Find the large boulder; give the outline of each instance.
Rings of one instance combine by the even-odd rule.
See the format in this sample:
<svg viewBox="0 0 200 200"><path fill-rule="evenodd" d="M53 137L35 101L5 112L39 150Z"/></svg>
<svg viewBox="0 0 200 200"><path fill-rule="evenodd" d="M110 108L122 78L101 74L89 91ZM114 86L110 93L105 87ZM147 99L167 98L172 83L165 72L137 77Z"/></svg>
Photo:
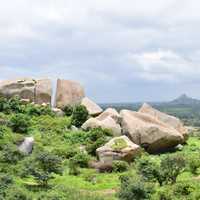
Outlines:
<svg viewBox="0 0 200 200"><path fill-rule="evenodd" d="M183 138L182 134L172 127L167 124L166 124L147 114L127 110L123 110L119 113L122 117L122 126L123 134L127 135L133 142L143 147L149 152L158 152L167 150L170 148L174 147L183 142L184 138Z"/></svg>
<svg viewBox="0 0 200 200"><path fill-rule="evenodd" d="M34 101L35 93L35 86L36 80L28 78L22 78L24 79L11 80L1 81L0 84L0 96L7 97L5 98L10 98L14 96L18 96L22 99L29 99L30 101Z"/></svg>
<svg viewBox="0 0 200 200"><path fill-rule="evenodd" d="M47 104L51 104L52 89L51 88L51 81L48 79L42 79L38 80L30 78L24 78L20 79L4 81L0 81L0 96L7 97L5 98L10 98L16 96L17 96L23 101L30 102L34 102L38 104L47 103Z"/></svg>
<svg viewBox="0 0 200 200"><path fill-rule="evenodd" d="M51 104L52 93L52 89L51 80L49 79L40 79L42 80L38 80L36 81L35 90L35 103L40 104L46 103L47 104Z"/></svg>
<svg viewBox="0 0 200 200"><path fill-rule="evenodd" d="M121 123L121 117L119 113L118 113L116 109L112 108L108 108L96 118L99 120L103 120L109 116L115 120L117 124L118 123Z"/></svg>
<svg viewBox="0 0 200 200"><path fill-rule="evenodd" d="M187 140L188 138L188 131L186 127L184 127L184 126L180 119L179 119L175 117L159 111L154 108L148 104L146 103L144 103L142 107L139 110L140 113L143 113L148 114L157 119L165 123L174 128L182 134L184 138L184 140Z"/></svg>
<svg viewBox="0 0 200 200"><path fill-rule="evenodd" d="M130 140L127 136L119 136L121 137L117 137L113 138L107 143L103 146L97 149L96 152L99 158L100 162L107 163L111 162L114 160L123 160L128 162L132 161L133 158L137 156L141 149L137 144L135 144L132 142Z"/></svg>
<svg viewBox="0 0 200 200"><path fill-rule="evenodd" d="M99 115L103 111L101 107L87 97L86 97L82 99L81 104L82 105L86 107L88 111L89 115L94 116Z"/></svg>
<svg viewBox="0 0 200 200"><path fill-rule="evenodd" d="M25 154L30 154L32 152L34 143L34 138L32 137L26 137L22 143L18 146L19 151L20 151Z"/></svg>
<svg viewBox="0 0 200 200"><path fill-rule="evenodd" d="M120 125L115 122L109 115L108 117L102 120L99 120L95 118L91 118L86 121L82 126L82 129L86 130L94 128L99 128L99 127L101 128L110 130L114 136L120 136L121 134L121 129Z"/></svg>
<svg viewBox="0 0 200 200"><path fill-rule="evenodd" d="M57 82L56 99L56 105L54 105L58 108L63 108L66 106L72 106L78 104L80 104L85 95L83 87L77 82L68 80L64 80L58 79Z"/></svg>

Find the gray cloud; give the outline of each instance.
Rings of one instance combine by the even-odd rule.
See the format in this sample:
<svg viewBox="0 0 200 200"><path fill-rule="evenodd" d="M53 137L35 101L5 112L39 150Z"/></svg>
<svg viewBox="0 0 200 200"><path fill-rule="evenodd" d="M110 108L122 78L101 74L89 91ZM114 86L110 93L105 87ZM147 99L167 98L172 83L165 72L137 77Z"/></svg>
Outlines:
<svg viewBox="0 0 200 200"><path fill-rule="evenodd" d="M85 86L88 95L99 102L114 101L167 100L183 92L196 97L200 97L198 93L200 70L199 62L200 46L199 36L200 32L199 24L200 20L200 4L198 0L167 0L155 0L151 2L144 0L88 0L84 1L78 0L50 0L36 1L23 0L19 1L13 0L8 0L1 4L0 10L1 14L0 21L0 67L1 71L0 78L5 79L23 76L30 76L39 77L47 76L54 79L58 77L78 80Z"/></svg>

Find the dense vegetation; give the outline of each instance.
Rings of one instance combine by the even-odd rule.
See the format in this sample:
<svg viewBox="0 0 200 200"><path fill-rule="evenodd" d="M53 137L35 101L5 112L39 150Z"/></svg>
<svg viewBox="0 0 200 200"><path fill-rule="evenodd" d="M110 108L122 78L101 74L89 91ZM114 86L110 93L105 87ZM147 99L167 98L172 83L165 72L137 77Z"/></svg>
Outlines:
<svg viewBox="0 0 200 200"><path fill-rule="evenodd" d="M90 168L90 162L97 159L95 153L96 149L106 143L112 135L109 130L95 129L86 132L81 130L75 130L70 126L75 125L78 127L88 118L88 114L84 108L80 106L73 108L65 108L66 117L57 117L48 106L40 106L32 104L23 105L17 97L9 100L4 99L0 99L0 199L5 200L78 200L135 200L143 200L147 199L156 200L181 200L183 199L196 200L200 199L200 137L196 136L189 139L187 144L174 150L174 151L158 155L150 155L144 152L130 164L122 161L117 161L113 162L112 169L107 172L100 173L95 170ZM24 154L19 151L17 147L26 136L33 136L35 140L33 152L29 155Z"/></svg>

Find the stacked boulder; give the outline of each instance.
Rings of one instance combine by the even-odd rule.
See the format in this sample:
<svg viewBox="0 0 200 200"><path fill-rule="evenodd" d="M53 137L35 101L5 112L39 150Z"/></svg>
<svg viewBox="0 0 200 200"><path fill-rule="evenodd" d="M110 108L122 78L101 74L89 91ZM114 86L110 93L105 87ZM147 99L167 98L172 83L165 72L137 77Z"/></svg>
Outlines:
<svg viewBox="0 0 200 200"><path fill-rule="evenodd" d="M89 118L82 126L83 129L86 130L94 128L100 128L98 127L105 129L109 129L115 137L116 136L120 136L121 134L121 127L119 122L120 116L118 112L114 109L109 108L95 118Z"/></svg>
<svg viewBox="0 0 200 200"><path fill-rule="evenodd" d="M97 150L97 154L101 162L120 159L129 161L134 158L141 147L145 148L149 152L158 152L167 150L185 142L188 137L188 131L179 119L161 112L153 108L149 105L145 103L139 110L138 112L127 110L121 110L120 114L114 108L108 108L103 113L103 109L89 98L85 96L84 88L79 83L74 81L57 79L57 85L55 103L56 107L51 109L56 113L57 116L64 116L62 109L68 106L81 105L85 106L88 111L90 118L82 125L82 129L86 130L99 127L111 130L114 137L106 144L98 149ZM29 78L19 79L20 80L4 81L0 81L0 95L9 98L17 95L25 102L34 102L38 104L51 104L52 94L52 90L51 81L48 79L40 79L38 80ZM33 143L33 138L27 138L19 148L23 151L29 152ZM114 148L116 141L120 141L126 145L117 149Z"/></svg>
<svg viewBox="0 0 200 200"><path fill-rule="evenodd" d="M155 118L172 127L182 134L184 138L184 140L185 142L188 138L188 131L186 127L185 128L183 124L179 119L175 117L159 111L155 109L146 103L144 103L142 107L139 109L139 113L143 113L148 114Z"/></svg>
<svg viewBox="0 0 200 200"><path fill-rule="evenodd" d="M56 105L54 105L58 108L62 108L61 109L65 107L66 106L72 106L78 104L80 104L82 100L85 96L85 93L83 87L77 82L68 80L64 80L58 79L57 81L56 98Z"/></svg>

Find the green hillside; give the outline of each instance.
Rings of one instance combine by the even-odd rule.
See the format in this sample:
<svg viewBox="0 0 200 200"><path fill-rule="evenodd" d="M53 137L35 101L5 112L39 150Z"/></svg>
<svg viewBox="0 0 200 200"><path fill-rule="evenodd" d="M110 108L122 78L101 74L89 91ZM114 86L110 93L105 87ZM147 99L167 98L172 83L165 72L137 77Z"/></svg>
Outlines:
<svg viewBox="0 0 200 200"><path fill-rule="evenodd" d="M107 142L113 136L109 131L98 128L87 131L77 130L72 130L71 125L81 126L85 119L86 113L83 107L78 107L71 109L65 109L66 116L62 117L57 117L48 106L45 107L31 104L23 105L17 98L9 100L0 99L0 199L5 200L93 200L126 200L143 199L162 200L187 199L196 200L200 199L200 138L191 136L186 144L163 154L151 155L144 152L129 164L122 161L114 163L111 170L99 173L96 169L90 168L90 162L97 160L95 150ZM26 136L33 136L35 140L33 151L30 155L23 154L17 148Z"/></svg>

